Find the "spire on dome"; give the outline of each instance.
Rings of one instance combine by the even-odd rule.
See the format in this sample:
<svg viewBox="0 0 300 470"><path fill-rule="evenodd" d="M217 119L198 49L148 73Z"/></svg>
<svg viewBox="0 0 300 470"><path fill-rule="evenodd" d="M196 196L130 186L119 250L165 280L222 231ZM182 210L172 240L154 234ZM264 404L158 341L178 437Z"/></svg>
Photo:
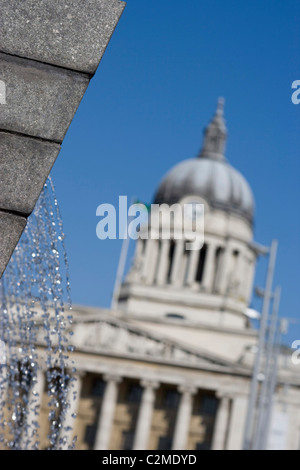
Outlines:
<svg viewBox="0 0 300 470"><path fill-rule="evenodd" d="M204 132L204 140L203 147L199 155L200 158L210 158L218 160L225 160L224 152L227 135L227 130L223 116L224 112L224 105L225 101L224 98L219 98L216 112L211 122L206 128Z"/></svg>

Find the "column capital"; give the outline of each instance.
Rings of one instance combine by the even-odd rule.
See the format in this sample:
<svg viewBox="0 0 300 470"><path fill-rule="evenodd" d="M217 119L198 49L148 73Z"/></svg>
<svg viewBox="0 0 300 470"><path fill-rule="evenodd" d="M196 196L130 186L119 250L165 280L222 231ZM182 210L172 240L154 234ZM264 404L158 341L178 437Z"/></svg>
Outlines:
<svg viewBox="0 0 300 470"><path fill-rule="evenodd" d="M111 382L120 383L122 381L122 377L116 374L112 374L108 373L103 375L103 380L106 382Z"/></svg>
<svg viewBox="0 0 300 470"><path fill-rule="evenodd" d="M218 400L224 399L228 399L232 398L232 394L229 392L221 390L217 390L215 393L216 398L220 399Z"/></svg>
<svg viewBox="0 0 300 470"><path fill-rule="evenodd" d="M197 387L191 384L182 384L178 386L178 390L181 394L192 395L196 394L198 389L197 388Z"/></svg>
<svg viewBox="0 0 300 470"><path fill-rule="evenodd" d="M157 389L159 386L160 385L159 382L152 380L147 379L143 379L140 381L140 385L144 388L151 389Z"/></svg>

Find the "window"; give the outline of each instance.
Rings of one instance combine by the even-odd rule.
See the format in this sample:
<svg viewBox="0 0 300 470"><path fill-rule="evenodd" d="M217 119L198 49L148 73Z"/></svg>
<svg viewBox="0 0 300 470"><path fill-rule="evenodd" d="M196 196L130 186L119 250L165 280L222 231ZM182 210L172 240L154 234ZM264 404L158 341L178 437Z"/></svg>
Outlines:
<svg viewBox="0 0 300 470"><path fill-rule="evenodd" d="M131 384L129 387L127 400L131 403L139 403L141 400L142 393L143 389L140 385L136 384Z"/></svg>
<svg viewBox="0 0 300 470"><path fill-rule="evenodd" d="M97 430L97 424L93 424L91 425L87 425L85 430L84 441L89 447L91 449L94 447Z"/></svg>
<svg viewBox="0 0 300 470"><path fill-rule="evenodd" d="M158 449L159 450L171 450L172 445L172 441L171 437L165 436L163 436L159 438Z"/></svg>
<svg viewBox="0 0 300 470"><path fill-rule="evenodd" d="M215 416L217 411L218 404L218 400L215 396L211 395L207 395L202 398L200 405L200 413L204 415L211 416Z"/></svg>
<svg viewBox="0 0 300 470"><path fill-rule="evenodd" d="M170 243L169 254L169 265L167 279L170 284L171 281L171 276L173 264L174 259L175 247L175 243L172 239Z"/></svg>
<svg viewBox="0 0 300 470"><path fill-rule="evenodd" d="M178 406L179 402L179 397L180 395L178 391L174 389L170 389L166 390L163 403L163 406L167 408L175 408Z"/></svg>
<svg viewBox="0 0 300 470"><path fill-rule="evenodd" d="M134 437L134 433L131 431L124 431L123 434L123 447L122 445L123 450L132 450L133 446Z"/></svg>
<svg viewBox="0 0 300 470"><path fill-rule="evenodd" d="M95 378L92 384L91 395L94 397L101 397L103 396L106 384L101 378Z"/></svg>
<svg viewBox="0 0 300 470"><path fill-rule="evenodd" d="M201 283L203 279L203 276L205 261L207 249L207 245L204 244L199 253L199 257L197 270L196 275L196 282Z"/></svg>
<svg viewBox="0 0 300 470"><path fill-rule="evenodd" d="M196 450L210 450L211 448L211 443L207 441L204 441L200 443L198 442L196 445Z"/></svg>
<svg viewBox="0 0 300 470"><path fill-rule="evenodd" d="M185 316L181 314L173 313L167 313L166 316L168 318L174 319L178 319L182 320L185 319Z"/></svg>

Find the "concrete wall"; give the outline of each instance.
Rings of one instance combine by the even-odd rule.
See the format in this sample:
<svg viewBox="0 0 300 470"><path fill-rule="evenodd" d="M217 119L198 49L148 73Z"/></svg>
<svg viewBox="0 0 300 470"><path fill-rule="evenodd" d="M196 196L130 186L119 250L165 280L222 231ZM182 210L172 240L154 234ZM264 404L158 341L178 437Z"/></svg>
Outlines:
<svg viewBox="0 0 300 470"><path fill-rule="evenodd" d="M58 1L48 0L2 0L1 5L0 50L0 194L0 278L26 225L26 220L32 211L48 175L59 153L61 144L92 76L95 72L126 3L116 0L62 0Z"/></svg>

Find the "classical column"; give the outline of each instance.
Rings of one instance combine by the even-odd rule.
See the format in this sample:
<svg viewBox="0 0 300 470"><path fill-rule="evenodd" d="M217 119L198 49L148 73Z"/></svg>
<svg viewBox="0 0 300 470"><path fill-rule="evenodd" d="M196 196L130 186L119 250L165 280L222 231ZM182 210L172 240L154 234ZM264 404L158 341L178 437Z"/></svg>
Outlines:
<svg viewBox="0 0 300 470"><path fill-rule="evenodd" d="M175 246L174 259L172 267L171 278L171 283L176 285L180 285L180 269L182 269L183 260L184 240L180 239L176 240L174 240L175 242Z"/></svg>
<svg viewBox="0 0 300 470"><path fill-rule="evenodd" d="M170 245L170 241L166 239L163 239L159 242L161 242L161 247L160 254L158 262L157 278L156 279L158 285L163 285L166 283L166 279L168 270L169 254Z"/></svg>
<svg viewBox="0 0 300 470"><path fill-rule="evenodd" d="M61 450L68 450L72 444L72 440L74 432L74 428L75 418L77 414L80 398L82 386L82 380L85 374L85 371L77 371L75 375L72 377L71 382L68 389L67 398L67 402L69 406L63 421L62 426L60 433L60 438L63 442L61 446Z"/></svg>
<svg viewBox="0 0 300 470"><path fill-rule="evenodd" d="M151 381L144 380L140 383L143 387L143 392L140 406L138 416L133 445L133 450L147 450L147 446L150 432L151 428L152 418L153 411L155 398L155 391L159 384Z"/></svg>
<svg viewBox="0 0 300 470"><path fill-rule="evenodd" d="M189 254L187 270L186 283L188 285L193 285L195 281L196 273L200 255L200 250L198 249L196 250L190 250Z"/></svg>
<svg viewBox="0 0 300 470"><path fill-rule="evenodd" d="M208 292L212 290L213 284L213 280L215 269L215 258L216 246L212 242L208 241L206 251L204 266L203 280L202 285L204 289Z"/></svg>
<svg viewBox="0 0 300 470"><path fill-rule="evenodd" d="M127 280L135 282L135 281L139 281L142 275L143 271L143 266L145 262L144 243L146 244L146 240L139 238L138 238L136 242L136 247L134 256L133 260L133 264L130 269L128 274L127 275Z"/></svg>
<svg viewBox="0 0 300 470"><path fill-rule="evenodd" d="M230 397L226 395L216 394L220 401L219 402L216 419L214 427L213 437L212 444L212 450L226 450L226 441L228 429L230 408Z"/></svg>
<svg viewBox="0 0 300 470"><path fill-rule="evenodd" d="M156 272L159 254L159 240L156 239L152 240L147 240L151 242L151 251L150 258L148 261L148 265L147 272L145 278L147 284L152 284L154 281L155 274Z"/></svg>
<svg viewBox="0 0 300 470"><path fill-rule="evenodd" d="M117 402L118 388L118 384L121 380L120 376L109 375L105 375L104 380L106 381L106 385L99 417L96 437L95 442L94 450L107 450L109 443L114 416L115 408Z"/></svg>
<svg viewBox="0 0 300 470"><path fill-rule="evenodd" d="M152 239L150 238L146 240L145 254L144 257L144 262L142 270L142 278L147 284L151 284L153 281L153 279L155 271L155 267L157 259L158 251L158 239Z"/></svg>
<svg viewBox="0 0 300 470"><path fill-rule="evenodd" d="M189 427L192 413L193 397L197 390L193 387L189 386L179 386L178 390L181 394L181 396L178 410L176 420L174 433L172 445L172 450L184 450L186 449L189 431Z"/></svg>
<svg viewBox="0 0 300 470"><path fill-rule="evenodd" d="M150 238L145 241L145 244L146 242L143 258L142 272L141 279L145 281L147 276L149 264L151 257L152 244L153 240Z"/></svg>
<svg viewBox="0 0 300 470"><path fill-rule="evenodd" d="M245 292L245 296L246 302L248 302L251 296L253 287L253 283L255 271L255 260L248 257L247 262L248 274L246 280Z"/></svg>
<svg viewBox="0 0 300 470"><path fill-rule="evenodd" d="M228 432L228 436L226 450L242 450L243 442L243 431L244 429L247 410L248 396L246 395L237 395L233 397L233 399L230 420L230 424Z"/></svg>
<svg viewBox="0 0 300 470"><path fill-rule="evenodd" d="M140 262L142 256L143 248L143 243L145 243L145 240L138 238L136 242L136 248L135 250L134 259L138 261L136 262Z"/></svg>
<svg viewBox="0 0 300 470"><path fill-rule="evenodd" d="M225 295L227 292L228 285L230 281L228 274L230 273L232 261L232 248L231 246L228 242L225 247L224 251L220 265L220 277L219 290L220 294Z"/></svg>
<svg viewBox="0 0 300 470"><path fill-rule="evenodd" d="M33 384L29 392L27 408L26 409L26 415L22 433L21 442L21 449L26 450L29 440L32 445L32 437L35 433L32 431L37 430L36 422L37 424L39 417L39 412L41 407L43 394L45 383L45 374L43 370L38 369L35 377L33 377Z"/></svg>
<svg viewBox="0 0 300 470"><path fill-rule="evenodd" d="M242 298L242 293L243 273L244 257L243 250L239 249L239 254L238 252L236 267L234 275L235 292L234 293L238 298Z"/></svg>
<svg viewBox="0 0 300 470"><path fill-rule="evenodd" d="M248 278L249 276L248 263L248 259L245 253L242 252L241 255L241 278L240 276L241 282L239 288L239 293L240 297L246 299L246 294L247 286L246 288Z"/></svg>

